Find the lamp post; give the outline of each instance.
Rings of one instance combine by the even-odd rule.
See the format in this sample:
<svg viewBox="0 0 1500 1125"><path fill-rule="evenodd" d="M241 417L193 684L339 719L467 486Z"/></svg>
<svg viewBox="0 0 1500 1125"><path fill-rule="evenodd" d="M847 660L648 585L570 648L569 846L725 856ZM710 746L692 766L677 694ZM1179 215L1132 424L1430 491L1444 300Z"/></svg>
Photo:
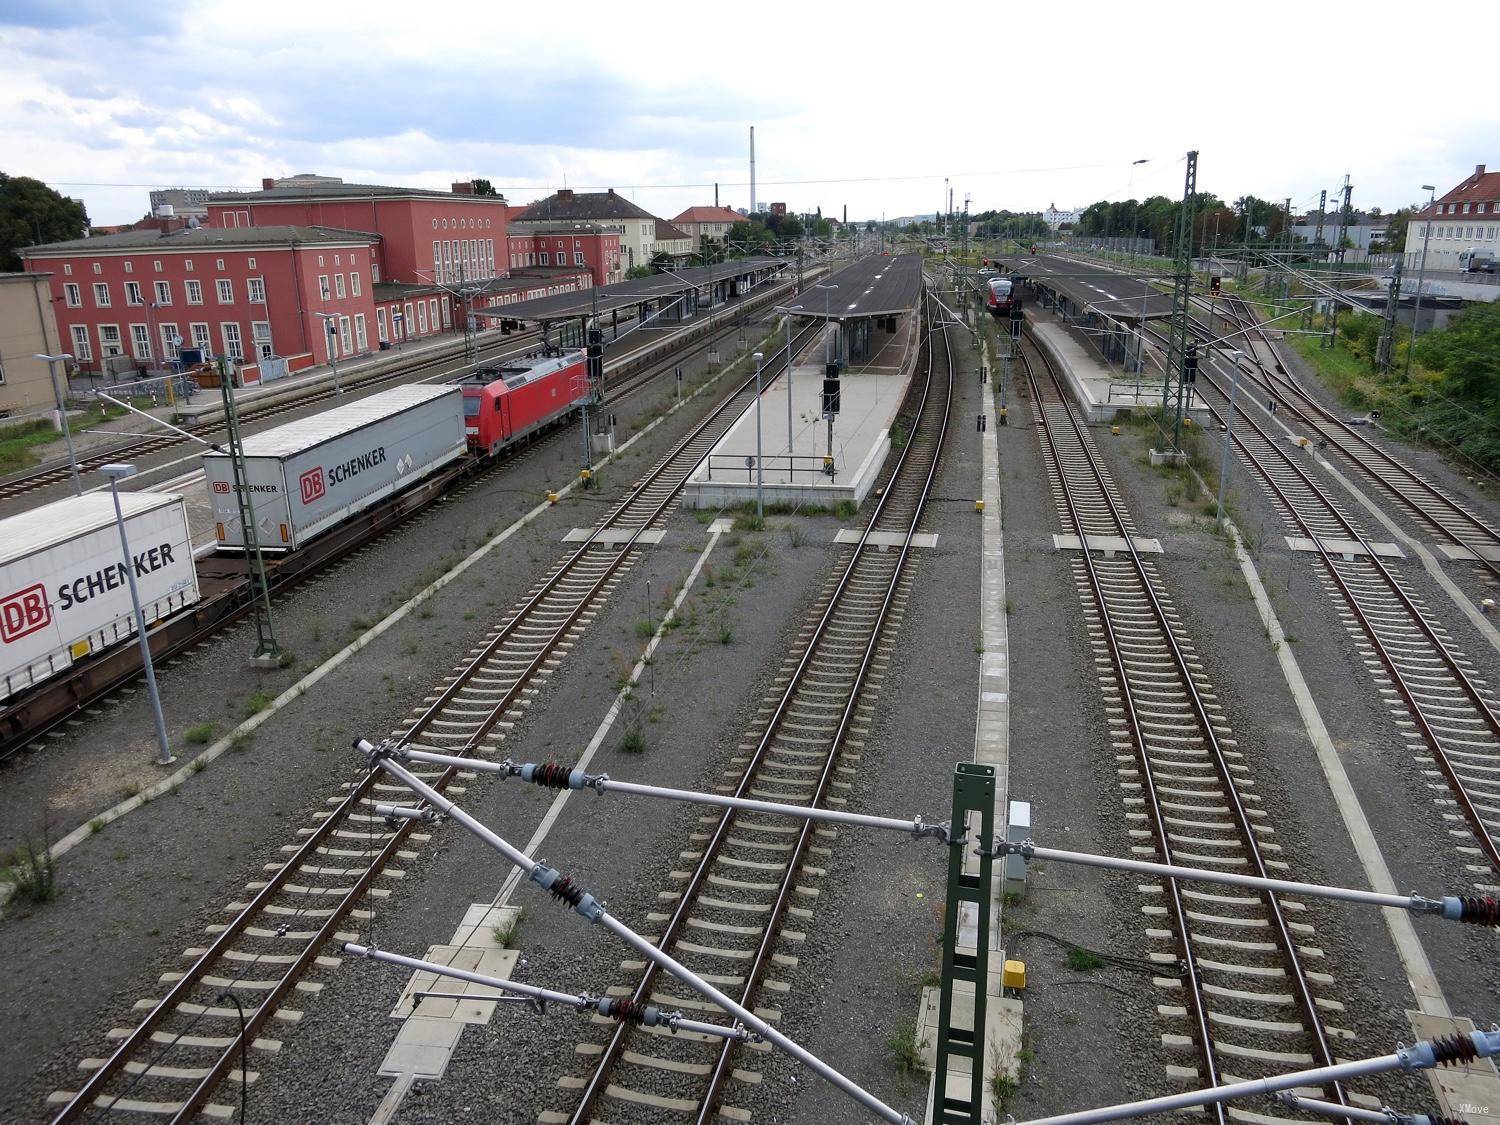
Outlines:
<svg viewBox="0 0 1500 1125"><path fill-rule="evenodd" d="M1230 463L1230 449L1240 370L1239 362L1244 353L1240 350L1232 350L1226 354L1233 367L1231 388L1226 415L1225 429L1221 459L1221 468L1218 493L1216 525L1222 527L1224 514L1224 501Z"/></svg>
<svg viewBox="0 0 1500 1125"><path fill-rule="evenodd" d="M756 364L756 491L757 517L763 519L764 512L763 499L763 471L761 414L762 416L762 367L763 353L758 351L753 353L753 358Z"/></svg>
<svg viewBox="0 0 1500 1125"><path fill-rule="evenodd" d="M825 291L825 328L831 328L832 324L831 317L831 292L840 287L834 283L815 283L814 288ZM828 351L827 362L833 362L835 357L832 336L830 336Z"/></svg>
<svg viewBox="0 0 1500 1125"><path fill-rule="evenodd" d="M793 357L791 341L791 322L793 313L802 310L803 306L799 304L791 306L773 306L773 311L780 311L785 315L786 361L787 421L789 468L789 484L791 477L790 466L793 449L792 365Z"/></svg>
<svg viewBox="0 0 1500 1125"><path fill-rule="evenodd" d="M1424 230L1423 243L1419 266L1419 270L1411 340L1408 345L1408 353L1405 368L1405 378L1409 382L1411 375L1414 348L1420 328L1420 316L1426 259L1434 215L1435 193L1435 185L1422 185L1422 190L1429 190L1429 202Z"/></svg>
<svg viewBox="0 0 1500 1125"><path fill-rule="evenodd" d="M1148 162L1149 157L1132 161L1127 184L1127 205L1132 201L1134 168ZM1135 241L1138 222L1138 215L1133 214L1131 221L1131 245L1130 256L1132 263L1135 258Z"/></svg>
<svg viewBox="0 0 1500 1125"><path fill-rule="evenodd" d="M61 353L54 355L42 353L36 353L33 358L46 362L49 369L49 378L54 394L54 399L67 449L71 474L75 495L82 495L81 483L76 455L67 418L64 398L59 389L54 364L65 363L74 359L71 353ZM67 373L64 368L64 380Z"/></svg>
<svg viewBox="0 0 1500 1125"><path fill-rule="evenodd" d="M171 765L175 760L168 741L144 618L134 571L118 488L118 480L136 474L136 466L126 463L112 463L101 466L100 472L109 479L123 556L122 563L129 586L150 700L152 708L159 750L156 765Z"/></svg>
<svg viewBox="0 0 1500 1125"><path fill-rule="evenodd" d="M324 321L327 335L329 360L332 370L335 395L335 399L341 399L341 387L339 381L337 362L337 314L316 311L315 316Z"/></svg>

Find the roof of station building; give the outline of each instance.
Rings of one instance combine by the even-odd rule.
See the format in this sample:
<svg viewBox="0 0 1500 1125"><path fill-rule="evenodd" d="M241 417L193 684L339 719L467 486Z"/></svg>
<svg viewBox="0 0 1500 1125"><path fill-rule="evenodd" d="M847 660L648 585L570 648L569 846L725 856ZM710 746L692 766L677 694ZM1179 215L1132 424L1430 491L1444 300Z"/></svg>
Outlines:
<svg viewBox="0 0 1500 1125"><path fill-rule="evenodd" d="M815 290L804 295L801 316L819 319L844 320L870 316L895 314L914 308L922 287L922 257L916 253L893 257L878 255L862 259L825 279L821 286L836 287L836 291L823 293L825 300L819 300Z"/></svg>

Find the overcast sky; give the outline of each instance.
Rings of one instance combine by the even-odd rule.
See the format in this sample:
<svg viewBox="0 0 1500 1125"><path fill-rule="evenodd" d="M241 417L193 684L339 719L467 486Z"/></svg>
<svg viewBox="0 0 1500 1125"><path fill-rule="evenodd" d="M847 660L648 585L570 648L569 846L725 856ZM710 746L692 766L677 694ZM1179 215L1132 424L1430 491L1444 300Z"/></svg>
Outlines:
<svg viewBox="0 0 1500 1125"><path fill-rule="evenodd" d="M930 8L875 3L625 4L423 5L152 0L5 0L0 6L0 171L34 176L85 202L95 224L140 218L151 186L259 187L261 178L313 171L368 182L446 189L452 180L486 176L513 202L526 202L562 186L619 189L664 218L712 199L715 180L725 205L749 205L748 126L757 125L757 198L859 219L938 210L948 175L958 208L1031 210L1182 190L1182 153L1200 149L1200 187L1230 200L1248 192L1306 207L1351 174L1356 206L1392 208L1418 199L1423 182L1447 191L1483 161L1500 170L1500 99L1494 91L1490 45L1467 51L1464 28L1493 37L1494 3L1445 3L1439 17L1417 6L1386 4L976 3Z"/></svg>

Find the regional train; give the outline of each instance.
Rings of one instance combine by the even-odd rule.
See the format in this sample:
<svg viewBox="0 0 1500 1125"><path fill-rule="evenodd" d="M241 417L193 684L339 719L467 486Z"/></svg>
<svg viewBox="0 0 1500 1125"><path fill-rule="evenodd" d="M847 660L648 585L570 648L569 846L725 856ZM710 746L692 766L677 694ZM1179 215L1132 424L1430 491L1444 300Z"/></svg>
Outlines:
<svg viewBox="0 0 1500 1125"><path fill-rule="evenodd" d="M986 304L991 314L997 317L1009 315L1013 305L1014 297L1013 292L1014 288L1012 279L1005 277L992 277L987 280Z"/></svg>

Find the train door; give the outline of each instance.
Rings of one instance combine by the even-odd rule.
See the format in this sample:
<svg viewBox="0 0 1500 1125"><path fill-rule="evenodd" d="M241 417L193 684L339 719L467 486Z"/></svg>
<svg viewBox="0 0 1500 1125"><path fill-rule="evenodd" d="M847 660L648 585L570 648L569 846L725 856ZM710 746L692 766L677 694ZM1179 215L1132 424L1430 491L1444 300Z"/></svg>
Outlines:
<svg viewBox="0 0 1500 1125"><path fill-rule="evenodd" d="M500 443L505 444L510 441L513 431L513 427L510 409L511 394L500 394L496 400L496 406L499 416Z"/></svg>

